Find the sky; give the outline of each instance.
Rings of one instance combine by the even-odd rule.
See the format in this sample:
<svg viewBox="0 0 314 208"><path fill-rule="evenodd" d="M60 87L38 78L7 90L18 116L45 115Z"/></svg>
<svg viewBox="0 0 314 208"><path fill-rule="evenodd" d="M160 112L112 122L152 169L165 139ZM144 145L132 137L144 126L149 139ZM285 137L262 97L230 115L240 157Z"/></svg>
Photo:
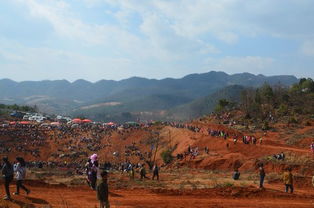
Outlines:
<svg viewBox="0 0 314 208"><path fill-rule="evenodd" d="M119 80L135 76L159 79L170 77L177 78L194 73L204 73L210 71L223 71L229 74L248 72L254 74L275 75L294 75L298 77L314 77L314 0L309 0L0 0L0 79L7 78L17 81L34 80L52 80L65 79L72 81L79 79L84 79L94 82L103 79Z"/></svg>

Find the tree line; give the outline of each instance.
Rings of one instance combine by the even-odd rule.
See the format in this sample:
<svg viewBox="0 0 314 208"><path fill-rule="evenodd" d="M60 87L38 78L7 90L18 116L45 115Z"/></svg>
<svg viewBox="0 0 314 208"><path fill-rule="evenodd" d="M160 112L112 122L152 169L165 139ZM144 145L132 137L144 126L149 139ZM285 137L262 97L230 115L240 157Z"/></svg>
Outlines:
<svg viewBox="0 0 314 208"><path fill-rule="evenodd" d="M244 114L245 119L251 119L257 121L265 121L284 117L288 117L289 121L293 123L293 121L297 115L314 115L314 81L310 78L301 78L299 82L289 87L285 87L279 84L272 86L266 83L260 88L247 88L241 92L241 98L239 103L234 103L224 99L220 99L216 107L216 112L229 111L235 109L241 110Z"/></svg>

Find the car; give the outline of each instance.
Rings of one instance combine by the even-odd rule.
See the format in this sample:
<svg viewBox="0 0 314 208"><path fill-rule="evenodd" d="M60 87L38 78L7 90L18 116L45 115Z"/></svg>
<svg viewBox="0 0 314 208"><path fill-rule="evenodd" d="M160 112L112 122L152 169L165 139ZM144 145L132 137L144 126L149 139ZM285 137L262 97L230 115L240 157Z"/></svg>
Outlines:
<svg viewBox="0 0 314 208"><path fill-rule="evenodd" d="M20 118L22 119L25 114L25 113L17 111L15 111L10 114L11 117Z"/></svg>

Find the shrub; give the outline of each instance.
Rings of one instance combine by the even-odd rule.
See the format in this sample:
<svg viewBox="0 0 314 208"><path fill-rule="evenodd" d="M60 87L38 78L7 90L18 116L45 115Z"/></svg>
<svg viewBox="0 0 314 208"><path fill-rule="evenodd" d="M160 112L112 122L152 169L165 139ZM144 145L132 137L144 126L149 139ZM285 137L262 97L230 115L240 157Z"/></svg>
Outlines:
<svg viewBox="0 0 314 208"><path fill-rule="evenodd" d="M262 128L262 130L269 130L270 128L269 123L266 121L264 121Z"/></svg>
<svg viewBox="0 0 314 208"><path fill-rule="evenodd" d="M289 123L297 124L298 122L295 117L289 117L288 122Z"/></svg>
<svg viewBox="0 0 314 208"><path fill-rule="evenodd" d="M161 156L165 164L170 164L168 163L172 162L173 158L172 153L173 152L169 149L166 150L161 153Z"/></svg>
<svg viewBox="0 0 314 208"><path fill-rule="evenodd" d="M225 188L232 187L235 185L233 183L229 182L223 182L225 183L220 183L216 184L214 188Z"/></svg>
<svg viewBox="0 0 314 208"><path fill-rule="evenodd" d="M281 104L279 107L278 111L279 115L283 116L288 114L289 110L288 111L288 106L284 104Z"/></svg>

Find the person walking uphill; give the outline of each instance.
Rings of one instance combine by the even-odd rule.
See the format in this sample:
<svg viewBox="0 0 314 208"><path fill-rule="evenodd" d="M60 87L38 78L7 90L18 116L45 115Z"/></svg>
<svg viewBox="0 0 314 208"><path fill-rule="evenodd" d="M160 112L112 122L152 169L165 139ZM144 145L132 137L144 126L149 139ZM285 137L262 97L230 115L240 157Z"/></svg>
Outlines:
<svg viewBox="0 0 314 208"><path fill-rule="evenodd" d="M25 179L26 172L25 163L24 159L20 157L17 157L16 159L17 163L15 167L14 166L14 171L16 174L16 192L12 194L17 195L19 195L19 191L21 187L24 191L25 191L27 195L30 193L30 190L26 188L23 184L23 182Z"/></svg>
<svg viewBox="0 0 314 208"><path fill-rule="evenodd" d="M10 192L9 190L9 186L13 179L13 173L14 173L12 164L9 162L8 157L3 157L3 161L4 163L2 169L2 175L4 179L5 183L4 183L6 194L6 196L2 199L7 200L11 200Z"/></svg>
<svg viewBox="0 0 314 208"><path fill-rule="evenodd" d="M285 185L285 192L289 192L288 191L290 187L290 193L293 193L294 190L293 185L293 176L291 172L292 170L291 168L287 168L283 175L283 181Z"/></svg>
<svg viewBox="0 0 314 208"><path fill-rule="evenodd" d="M110 208L109 200L108 195L109 197L108 184L108 173L105 171L104 170L101 174L102 179L101 183L97 186L97 199L99 200L100 204L100 208Z"/></svg>

